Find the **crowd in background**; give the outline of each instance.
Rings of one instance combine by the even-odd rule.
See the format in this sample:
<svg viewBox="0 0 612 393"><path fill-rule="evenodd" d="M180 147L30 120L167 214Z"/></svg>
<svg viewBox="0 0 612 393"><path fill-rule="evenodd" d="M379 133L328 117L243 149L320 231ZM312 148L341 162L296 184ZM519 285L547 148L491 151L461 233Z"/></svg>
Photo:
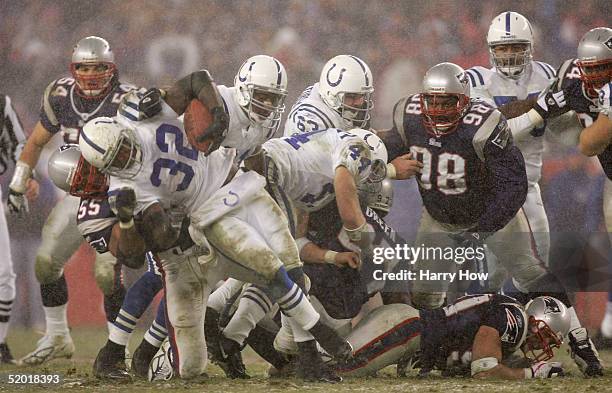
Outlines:
<svg viewBox="0 0 612 393"><path fill-rule="evenodd" d="M376 106L373 126L378 129L390 126L392 105L401 96L418 91L424 70L437 63L450 60L464 67L490 64L485 35L493 16L507 10L519 11L532 22L536 38L534 57L557 68L563 60L574 57L578 40L590 28L610 25L611 3L605 0L558 0L485 2L477 0L447 1L383 0L371 1L337 0L260 0L202 1L168 0L90 2L81 0L47 2L31 1L3 2L0 8L0 72L2 76L0 91L11 96L27 131L31 130L38 118L41 95L49 82L68 73L72 46L86 35L98 35L107 39L113 48L121 79L142 86L162 86L195 69L207 68L219 84L231 85L235 74L243 60L255 54L268 54L277 57L286 67L289 78L289 94L286 104L291 105L304 88L317 80L322 66L329 58L339 54L355 54L368 63L374 76ZM597 201L603 178L597 162L580 157L576 151L549 144L545 160L542 184L552 232L567 228L601 230L601 213L589 206ZM32 216L13 225L28 228L22 232L38 238L43 220L56 195L47 183L40 202L34 206ZM396 214L391 223L415 227ZM408 204L417 210L418 201L396 201L402 209Z"/></svg>

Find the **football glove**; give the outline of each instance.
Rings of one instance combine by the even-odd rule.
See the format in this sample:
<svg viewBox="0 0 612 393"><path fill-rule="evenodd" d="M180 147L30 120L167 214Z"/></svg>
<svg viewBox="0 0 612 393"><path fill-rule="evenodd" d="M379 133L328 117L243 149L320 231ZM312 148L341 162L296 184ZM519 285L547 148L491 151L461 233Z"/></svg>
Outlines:
<svg viewBox="0 0 612 393"><path fill-rule="evenodd" d="M225 137L226 136L229 124L229 117L223 107L215 107L211 109L212 121L209 127L205 130L203 134L197 137L197 142L201 143L212 139L213 141L204 155L208 155L218 148Z"/></svg>
<svg viewBox="0 0 612 393"><path fill-rule="evenodd" d="M147 118L151 118L159 114L162 110L163 97L163 93L160 89L156 88L149 88L144 94L140 100L138 105L139 107L139 111L143 113Z"/></svg>
<svg viewBox="0 0 612 393"><path fill-rule="evenodd" d="M543 362L538 362L532 365L529 369L525 369L531 371L531 377L527 376L529 371L526 371L526 377L531 378L551 378L555 377L564 376L564 372L562 368L562 363L558 362L549 362L541 361Z"/></svg>
<svg viewBox="0 0 612 393"><path fill-rule="evenodd" d="M134 211L136 207L136 198L135 191L131 188L127 187L123 187L114 194L109 197L109 204L111 208L115 213L120 221L120 222L125 223L130 222L133 218Z"/></svg>
<svg viewBox="0 0 612 393"><path fill-rule="evenodd" d="M558 116L570 110L568 103L567 105L565 94L563 90L555 91L550 90L542 92L535 103L533 108L544 120Z"/></svg>

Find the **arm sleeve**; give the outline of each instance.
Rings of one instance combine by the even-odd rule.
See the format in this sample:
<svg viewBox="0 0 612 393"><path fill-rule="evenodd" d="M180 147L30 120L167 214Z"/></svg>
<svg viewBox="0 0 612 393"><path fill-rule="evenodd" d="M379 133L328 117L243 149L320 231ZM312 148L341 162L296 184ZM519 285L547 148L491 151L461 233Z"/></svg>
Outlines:
<svg viewBox="0 0 612 393"><path fill-rule="evenodd" d="M51 94L55 87L55 81L48 85L44 92L42 100L40 114L39 119L44 128L51 133L55 134L60 131L60 124L57 118L53 104L51 99L52 95Z"/></svg>
<svg viewBox="0 0 612 393"><path fill-rule="evenodd" d="M359 184L360 179L365 179L367 172L371 165L372 161L370 149L361 138L353 137L345 140L345 141L335 148L333 155L333 164L334 170L340 166L344 166L350 172L354 179L356 184Z"/></svg>
<svg viewBox="0 0 612 393"><path fill-rule="evenodd" d="M484 143L482 152L486 166L492 180L491 189L491 194L486 197L487 201L485 211L479 220L477 230L481 232L496 232L505 226L516 214L526 200L528 184L524 159L519 149L512 143L512 137L505 118L497 111L496 110L492 116L499 113L499 121Z"/></svg>

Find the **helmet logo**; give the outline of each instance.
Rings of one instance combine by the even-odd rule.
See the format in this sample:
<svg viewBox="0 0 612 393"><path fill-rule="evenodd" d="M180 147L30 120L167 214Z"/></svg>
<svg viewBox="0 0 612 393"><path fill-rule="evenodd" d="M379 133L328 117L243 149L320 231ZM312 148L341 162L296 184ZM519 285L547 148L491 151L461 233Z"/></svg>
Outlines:
<svg viewBox="0 0 612 393"><path fill-rule="evenodd" d="M457 74L456 77L461 84L465 87L467 86L468 82L467 78L465 73L463 72L464 73Z"/></svg>
<svg viewBox="0 0 612 393"><path fill-rule="evenodd" d="M247 80L247 76L246 74L243 78L239 73L238 77L240 82L244 82ZM255 61L252 61L249 66L248 71L251 72L255 63Z"/></svg>
<svg viewBox="0 0 612 393"><path fill-rule="evenodd" d="M608 49L612 50L612 37L610 37L604 44L604 45L609 48Z"/></svg>
<svg viewBox="0 0 612 393"><path fill-rule="evenodd" d="M330 74L332 70L336 67L336 63L334 63L330 68L327 73L326 75L327 81L330 86L334 87L338 86L341 82L343 77L343 73L347 70L344 68L343 67L340 71L339 76L337 81L333 82L330 79Z"/></svg>
<svg viewBox="0 0 612 393"><path fill-rule="evenodd" d="M560 313L561 311L557 303L553 298L549 297L543 297L543 300L545 304L545 307L544 314L555 313Z"/></svg>

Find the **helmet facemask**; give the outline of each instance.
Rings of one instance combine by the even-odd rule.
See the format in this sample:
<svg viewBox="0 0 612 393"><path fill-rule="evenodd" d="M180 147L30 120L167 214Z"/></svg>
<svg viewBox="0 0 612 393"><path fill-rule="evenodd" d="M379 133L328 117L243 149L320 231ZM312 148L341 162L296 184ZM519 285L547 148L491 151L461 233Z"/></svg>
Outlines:
<svg viewBox="0 0 612 393"><path fill-rule="evenodd" d="M549 327L547 323L542 320L537 319L533 316L529 316L528 327L528 333L525 342L521 347L525 357L535 363L536 362L545 361L551 359L554 355L553 348L560 348L562 341L562 337L560 337Z"/></svg>
<svg viewBox="0 0 612 393"><path fill-rule="evenodd" d="M364 93L346 92L341 92L337 94L337 99L338 104L336 109L344 120L348 121L353 127L362 128L366 127L371 117L370 112L374 108L372 96L372 90Z"/></svg>
<svg viewBox="0 0 612 393"><path fill-rule="evenodd" d="M437 137L449 134L455 131L462 118L468 110L470 101L469 97L463 94L435 93L423 93L420 97L423 123L429 133Z"/></svg>
<svg viewBox="0 0 612 393"><path fill-rule="evenodd" d="M114 63L110 62L74 62L70 64L70 69L77 86L76 91L79 96L90 99L98 97L107 93L110 89L112 84L112 80L116 72L116 67Z"/></svg>
<svg viewBox="0 0 612 393"><path fill-rule="evenodd" d="M503 75L511 79L518 79L524 74L532 59L532 48L530 42L514 42L510 43L493 44L489 46L490 60L492 65Z"/></svg>
<svg viewBox="0 0 612 393"><path fill-rule="evenodd" d="M266 129L276 131L280 125L282 114L285 109L284 100L288 92L273 88L268 88L247 83L246 88L241 86L240 91L247 103L246 106L243 106L251 122L255 126L260 126Z"/></svg>
<svg viewBox="0 0 612 393"><path fill-rule="evenodd" d="M594 98L598 96L598 90L602 88L606 84L612 81L612 59L599 60L601 61L578 60L577 63L580 73L580 78L585 88L585 92L591 97Z"/></svg>
<svg viewBox="0 0 612 393"><path fill-rule="evenodd" d="M106 165L100 169L103 173L121 178L128 179L135 177L140 171L142 167L142 153L140 144L137 141L131 129L123 129L114 149L109 151L110 155L106 161Z"/></svg>
<svg viewBox="0 0 612 393"><path fill-rule="evenodd" d="M109 178L92 165L90 164L81 156L74 172L71 176L69 193L74 196L84 198L102 199L106 198L109 185Z"/></svg>

